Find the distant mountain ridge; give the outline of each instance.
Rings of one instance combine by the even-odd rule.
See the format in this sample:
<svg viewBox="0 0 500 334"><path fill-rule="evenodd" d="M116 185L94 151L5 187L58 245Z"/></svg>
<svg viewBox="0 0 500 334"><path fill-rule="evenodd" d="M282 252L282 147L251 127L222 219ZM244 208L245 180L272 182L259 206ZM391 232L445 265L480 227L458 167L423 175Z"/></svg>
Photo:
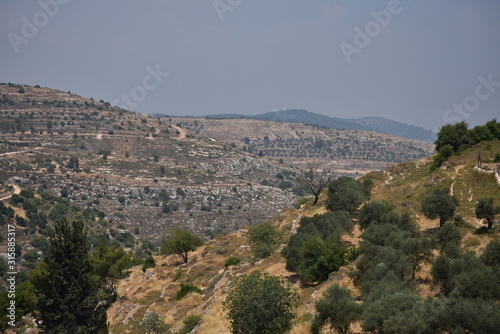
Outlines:
<svg viewBox="0 0 500 334"><path fill-rule="evenodd" d="M289 110L274 111L256 115L229 114L209 115L204 117L209 118L218 119L239 118L243 118L259 120L292 123L303 123L324 126L330 128L352 130L359 130L374 131L380 133L398 136L403 138L419 140L429 142L435 141L435 134L431 131L424 128L395 121L379 117L367 117L356 119L348 119L333 117L311 112L301 109L287 109Z"/></svg>
<svg viewBox="0 0 500 334"><path fill-rule="evenodd" d="M420 127L399 122L387 119L380 117L363 117L365 118L353 119L349 120L361 125L367 126L373 129L378 132L383 133L389 134L410 139L416 139L429 142L434 142L436 135L431 131Z"/></svg>

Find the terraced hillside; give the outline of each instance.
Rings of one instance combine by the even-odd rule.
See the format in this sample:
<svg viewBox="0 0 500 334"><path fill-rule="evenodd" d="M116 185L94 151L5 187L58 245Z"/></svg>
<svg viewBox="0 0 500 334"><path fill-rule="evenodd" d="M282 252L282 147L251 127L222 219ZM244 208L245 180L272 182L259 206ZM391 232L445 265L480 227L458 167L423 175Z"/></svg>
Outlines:
<svg viewBox="0 0 500 334"><path fill-rule="evenodd" d="M116 108L103 101L97 102L66 92L49 89L10 84L0 86L0 169L3 182L35 188L41 187L51 194L61 196L81 207L95 208L104 212L113 225L123 224L129 231L139 230L138 238L159 242L163 231L180 224L206 238L225 232L235 231L241 225L253 224L279 212L293 203L298 196L292 191L296 186L295 177L297 170L192 133L163 121Z"/></svg>
<svg viewBox="0 0 500 334"><path fill-rule="evenodd" d="M71 93L51 89L4 83L0 88L0 170L6 183L16 182L28 187L43 187L51 194L63 196L82 208L89 207L104 211L113 224L122 224L130 231L140 229L139 237L159 241L162 231L177 225L185 226L206 238L266 219L292 204L304 190L296 181L299 168L312 161L328 164L337 175L356 174L379 169L394 161L419 157L428 153L427 144L367 132L327 130L303 125L255 121L229 120L219 124L216 120L190 120L158 119L140 115L114 107L106 102L83 98ZM368 148L382 156L378 161L368 159ZM237 136L246 135L236 145Z"/></svg>
<svg viewBox="0 0 500 334"><path fill-rule="evenodd" d="M325 191L322 195L318 205L312 205L312 201L287 210L270 220L283 234L282 243L271 256L257 262L252 253L247 229L241 229L236 233L214 239L192 254L192 261L182 265L179 256L156 256L157 267L143 272L138 268L133 268L130 276L121 282L119 289L120 298L107 313L114 333L134 333L146 312L157 312L174 332L183 328L183 320L190 316L199 316L201 320L193 333L207 334L231 332L222 304L230 289L230 284L242 275L257 271L283 277L294 285L301 297L301 304L297 310L297 319L290 333L295 334L311 333L312 319L317 313L314 305L333 284L350 289L353 296L360 303L365 298L356 274L358 262L354 262L329 275L329 280L320 284L302 285L296 273L286 270L286 262L280 251L296 230L301 218L327 212L325 205L327 195ZM453 186L452 190L459 200L458 212L454 220L460 234L460 249L479 256L490 241L500 239L498 224L488 233L477 232L484 223L475 218L474 207L480 197L493 197L496 204L500 204L500 186L493 177L484 175L473 170L478 149L488 157L500 152L500 141L481 143L459 156L454 156L439 170L433 172L429 170L433 159L427 158L409 163L402 163L383 171L371 173L362 178L374 181L371 201L384 201L396 212L407 212L418 225L419 233L431 239L437 231L438 221L432 221L423 217L419 204L423 197L438 188ZM441 294L438 286L434 284L430 269L440 252L434 248L431 255L418 269L414 279L408 281L407 298L419 298L423 300L437 300ZM182 282L189 282L202 289L200 294L193 293L177 302L174 297ZM358 247L362 242L366 244L358 225L351 236L345 235L342 242ZM364 333L361 321L355 321L349 327L352 333ZM237 258L242 262L225 268L223 263L229 258ZM381 311L380 319L387 315ZM354 215L357 221L359 212Z"/></svg>
<svg viewBox="0 0 500 334"><path fill-rule="evenodd" d="M428 156L433 153L434 147L430 143L402 138L368 131L356 130L340 130L302 124L260 121L248 119L169 118L170 123L180 125L197 133L254 153L261 154L276 161L281 161L299 168L304 168L309 162L324 162L331 169L343 174L356 174L383 169L397 162L410 161Z"/></svg>
<svg viewBox="0 0 500 334"><path fill-rule="evenodd" d="M349 289L356 303L375 307L377 298L368 298L361 264L368 254L385 254L391 259L375 259L371 264L380 282L391 281L395 277L382 275L397 269L402 281L386 290L382 296L402 293L406 301L415 303L415 319L425 319L429 310L444 310L453 307L458 290L443 299L443 290L430 271L436 259L447 253L437 247L439 221L423 218L420 201L437 188L449 189L458 199L457 213L451 221L458 232L457 248L452 249L454 258L464 256L482 273L495 271L472 257L480 255L490 241L500 239L497 220L491 230L479 229L484 223L475 218L474 207L480 198L492 197L496 206L500 204L500 188L492 172L497 165L485 162L482 172L474 169L479 151L484 160L491 160L500 153L500 141L483 142L456 156L451 156L438 170L430 171L432 157L399 164L382 171L371 172L360 179L373 181L371 201L385 201L387 210L408 214L418 226L412 231L402 231L393 214L383 228L391 229L390 233L375 233L371 241L357 223L360 219L359 208L352 211L353 232L344 234L339 244L350 246L352 258L322 282L302 282L299 273L288 271L282 251L300 226L302 218L327 213L327 192L323 193L317 206L307 199L302 200L292 191L299 168L287 167L294 159L302 167L306 162L321 161L322 155L313 150L309 157L296 156L268 158L262 149L262 157L249 145L255 141L282 143L278 138L319 138L326 138L326 130L294 124L281 127L272 123L236 123L230 128L221 127L213 135L203 134L200 123L187 124L185 119L157 119L132 113L61 91L10 84L0 86L0 149L0 223L16 225L19 278L25 280L27 271L34 268L47 250L47 239L55 223L62 220L82 220L89 231L88 239L93 247L100 242L119 245L134 254L133 259L138 264L148 254L154 254L156 267L142 270L142 265L131 267L129 276L118 283L118 297L107 311L112 333L136 333L147 311L157 312L172 332L183 332L185 318L198 324L191 333L230 333L222 304L235 280L242 275L257 271L283 277L298 289L301 300L291 334L310 333L316 311L315 304L329 287L336 284ZM163 232L175 226L181 226L204 237L207 243L191 254L188 263L183 264L178 255L159 255L158 248ZM266 220L281 232L280 240L273 245L271 255L261 260L256 260L247 227ZM430 247L417 254L418 265L409 268L407 261L413 259L401 245L418 245L422 240ZM241 143L224 142L215 136L239 130L244 137ZM182 283L194 284L202 293L190 293L180 300L175 297ZM361 133L361 138L338 132L332 139L348 135L354 145L368 145L371 133ZM361 333L367 318L353 320L349 328L353 333ZM387 147L396 151L408 143L394 139ZM496 285L494 275L472 286ZM362 171L345 159L346 167L345 172ZM391 320L394 326L413 318L406 317ZM439 307L418 308L424 303L441 303ZM465 289L475 303L479 300L472 289ZM460 319L444 322L444 327L456 324ZM499 301L488 301L494 311ZM387 161L373 161L380 166ZM396 264L403 264L397 268L387 268ZM7 241L4 237L1 246L5 247Z"/></svg>
<svg viewBox="0 0 500 334"><path fill-rule="evenodd" d="M478 152L482 155L485 161L492 161L496 154L500 153L500 140L479 143L458 156L453 156L440 168L433 173L429 173L429 158L400 164L382 171L371 173L370 177L377 181L377 187L375 191L374 199L390 201L396 209L407 212L415 216L419 216L421 200L428 195L437 187L449 190L450 194L456 196L460 204L457 208L457 213L463 217L467 217L468 222L472 223L475 227L481 226L481 221L475 218L474 207L480 198L500 196L500 185L496 179L494 172L497 168L497 163L483 163L484 172L479 172L473 168L477 165ZM426 221L423 217L421 221Z"/></svg>

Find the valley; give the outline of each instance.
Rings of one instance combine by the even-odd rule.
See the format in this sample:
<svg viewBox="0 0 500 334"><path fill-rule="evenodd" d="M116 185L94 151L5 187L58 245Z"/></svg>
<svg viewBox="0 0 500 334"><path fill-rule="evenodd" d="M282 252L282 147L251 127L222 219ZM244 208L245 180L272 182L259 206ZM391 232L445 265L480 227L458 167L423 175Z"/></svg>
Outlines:
<svg viewBox="0 0 500 334"><path fill-rule="evenodd" d="M113 225L123 224L129 231L140 229L139 238L159 243L162 237L158 230L165 231L177 226L183 226L207 239L221 233L227 233L264 220L290 206L301 196L306 194L304 186L297 182L297 176L311 163L318 163L336 175L349 175L358 176L374 170L379 170L401 161L408 161L432 154L432 144L359 130L338 130L298 124L233 119L227 120L156 118L140 115L114 107L106 102L83 98L69 92L12 84L0 85L0 130L0 166L4 181L34 188L41 187L50 193L69 199L74 205L102 210Z"/></svg>
<svg viewBox="0 0 500 334"><path fill-rule="evenodd" d="M156 117L137 114L67 92L12 84L0 85L0 173L1 223L15 224L17 232L16 248L20 280L25 284L29 274L49 250L47 244L56 224L66 221L83 221L92 255L99 251L99 244L124 249L131 262L124 276L116 280L116 299L108 303L107 316L112 333L137 333L147 314L155 312L173 333L183 333L188 318L196 322L192 333L231 333L223 304L236 279L256 271L285 278L299 293L301 301L290 334L309 334L317 312L314 305L332 285L338 285L350 290L357 303L369 304L356 275L361 273L359 256L366 256L366 229L358 223L363 219L359 205L341 214L353 230L341 236L339 243L349 249L353 258L317 282L304 280L303 272L289 270L285 251L305 220L332 213L331 190L323 190L316 206L300 178L311 165L321 165L319 172L330 169L332 178L354 176L369 194L344 196L357 203L359 197L386 205L386 210L395 214L387 221L402 239L406 234L397 225L400 214L413 220L412 238L430 247L411 270L403 269L402 279L412 288L404 292L415 298L441 298L431 273L432 261L441 254L431 240L438 231L439 222L422 214L421 201L438 189L445 189L457 198L458 206L452 221L458 231L460 248L479 256L492 240L498 240L498 225L485 232L483 221L475 216L474 205L486 196L498 203L500 193L493 173L479 173L474 168L479 151L485 159L484 170L496 169L494 161L500 149L499 140L480 142L447 159L435 168L434 146L429 143L361 130L340 130L302 124L242 119L223 119ZM176 227L201 237L206 243L190 252L187 264L177 255L160 254L160 247ZM268 223L278 231L266 257L258 258L251 228ZM177 292L187 283L196 292L177 299ZM349 326L352 332L361 333L366 324L357 319ZM27 317L23 324L34 323L33 317ZM146 261L152 261L155 265L146 267ZM402 252L397 258L406 262Z"/></svg>
<svg viewBox="0 0 500 334"><path fill-rule="evenodd" d="M371 131L357 130L342 130L303 124L247 119L174 118L169 116L170 123L179 125L196 133L247 151L264 156L276 161L305 170L308 164L320 163L323 167L334 171L339 175L345 175L358 176L374 170L380 170L399 162L415 160L432 154L434 149L432 144L425 142L387 135Z"/></svg>

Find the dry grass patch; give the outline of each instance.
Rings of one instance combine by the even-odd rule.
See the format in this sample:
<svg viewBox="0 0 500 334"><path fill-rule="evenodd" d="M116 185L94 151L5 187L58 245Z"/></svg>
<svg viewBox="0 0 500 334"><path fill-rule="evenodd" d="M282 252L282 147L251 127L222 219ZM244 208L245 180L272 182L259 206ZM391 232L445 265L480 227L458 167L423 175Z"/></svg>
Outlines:
<svg viewBox="0 0 500 334"><path fill-rule="evenodd" d="M230 334L230 324L225 317L225 313L222 308L222 298L210 306L210 311L203 316L202 321L199 328L199 333L208 334Z"/></svg>

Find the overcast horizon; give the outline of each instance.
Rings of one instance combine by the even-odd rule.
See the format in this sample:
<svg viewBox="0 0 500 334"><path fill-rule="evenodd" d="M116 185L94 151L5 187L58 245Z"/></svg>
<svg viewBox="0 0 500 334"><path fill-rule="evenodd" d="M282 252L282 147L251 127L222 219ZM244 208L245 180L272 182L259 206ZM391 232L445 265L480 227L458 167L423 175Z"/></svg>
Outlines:
<svg viewBox="0 0 500 334"><path fill-rule="evenodd" d="M303 1L213 0L198 2L171 0L141 2L128 0L95 1L45 0L29 2L2 0L0 4L0 81L43 86L71 92L88 98L101 99L134 111L180 116L236 113L250 115L286 109L304 109L333 117L352 118L378 116L434 130L449 122L466 121L473 127L500 115L500 1L447 0L436 3L431 1L391 0L356 3L348 0L307 2Z"/></svg>

